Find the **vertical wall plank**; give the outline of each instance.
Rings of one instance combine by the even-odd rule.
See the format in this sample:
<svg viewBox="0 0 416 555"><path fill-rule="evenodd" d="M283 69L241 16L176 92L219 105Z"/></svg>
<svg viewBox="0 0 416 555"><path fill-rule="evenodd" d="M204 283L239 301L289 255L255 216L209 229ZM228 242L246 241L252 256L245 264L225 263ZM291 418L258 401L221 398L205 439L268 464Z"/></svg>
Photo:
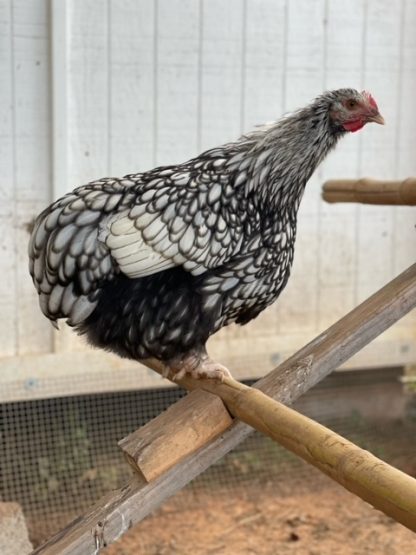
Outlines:
<svg viewBox="0 0 416 555"><path fill-rule="evenodd" d="M110 92L109 63L110 54L109 43L109 17L110 7L109 0L75 0L67 2L66 13L60 15L67 18L68 36L61 55L66 56L67 70L67 115L66 119L67 133L67 157L62 160L67 166L67 185L69 190L79 185L109 174L110 166L110 106L109 102ZM86 348L86 343L63 323L60 332L55 332L55 349L59 351L70 351L76 349ZM55 163L60 163L60 160L55 158Z"/></svg>
<svg viewBox="0 0 416 555"><path fill-rule="evenodd" d="M285 0L247 0L246 15L244 101L244 130L250 130L253 126L258 125L278 119L286 108L284 93L285 80L286 30L285 26L286 4Z"/></svg>
<svg viewBox="0 0 416 555"><path fill-rule="evenodd" d="M16 291L15 274L15 234L14 225L15 203L14 148L13 75L13 16L10 1L0 0L0 80L1 84L0 89L0 168L2 177L0 185L0 190L2 201L0 205L0 245L2 278L0 282L0 308L2 316L0 320L0 352L2 356L9 356L15 354L17 350L17 316L15 308Z"/></svg>
<svg viewBox="0 0 416 555"><path fill-rule="evenodd" d="M157 54L155 59L157 76L157 119L156 124L157 138L155 162L157 165L181 162L197 154L197 122L198 100L198 80L200 15L199 10L200 4L193 0L156 0L157 13L156 18Z"/></svg>
<svg viewBox="0 0 416 555"><path fill-rule="evenodd" d="M403 5L401 36L401 59L397 101L395 149L396 165L395 172L398 177L403 178L416 175L415 153L416 135L416 127L414 118L410 116L414 110L416 83L416 2L412 0L404 0ZM395 211L393 245L393 264L394 274L398 274L406 268L416 256L416 245L415 214L414 207L396 207ZM416 311L412 311L403 323L407 325L413 330L416 324Z"/></svg>
<svg viewBox="0 0 416 555"><path fill-rule="evenodd" d="M412 0L405 0L404 4L402 36L402 58L399 91L397 103L396 125L397 129L395 150L396 160L396 170L398 177L403 178L416 175L415 151L416 139L416 126L413 118L416 86L416 35L415 31L416 25L416 2ZM396 212L396 219L393 266L395 275L409 265L409 261L416 256L416 243L415 218L414 207L397 207Z"/></svg>
<svg viewBox="0 0 416 555"><path fill-rule="evenodd" d="M152 168L155 145L154 128L155 88L154 71L155 49L155 13L156 3L145 0L136 1L132 0L110 0L110 85L110 101L109 174L118 176L145 170Z"/></svg>
<svg viewBox="0 0 416 555"><path fill-rule="evenodd" d="M286 86L286 109L292 109L297 106L302 106L311 100L318 94L322 92L323 72L324 27L325 7L325 2L321 0L310 2L306 0L290 0L288 4L287 35Z"/></svg>
<svg viewBox="0 0 416 555"><path fill-rule="evenodd" d="M351 204L329 204L319 201L318 210L318 235L319 239L318 266L318 311L317 320L319 329L323 329L341 317L353 307L355 298L356 240L357 231L356 227L357 207ZM344 87L361 88L363 34L365 22L365 7L361 0L356 0L346 3L341 0L327 1L326 22L325 71L324 88L329 90ZM361 147L359 134L347 134L325 160L319 173L320 185L327 179L345 177L354 177L358 175L359 154Z"/></svg>
<svg viewBox="0 0 416 555"><path fill-rule="evenodd" d="M316 328L318 280L318 209L320 183L316 175L308 182L299 213L298 224L298 233L292 277L283 295L278 308L278 314L282 324L281 333L298 332L313 334ZM288 1L286 60L285 110L292 110L305 104L321 93L324 77L324 33L325 1L309 2L305 0Z"/></svg>
<svg viewBox="0 0 416 555"><path fill-rule="evenodd" d="M242 78L242 62L244 34L244 0L230 0L226 5L220 0L201 0L201 8L200 67L199 71L200 85L199 119L198 124L198 147L201 151L226 141L235 140L241 133L241 110L243 93L241 88ZM220 12L222 17L217 17Z"/></svg>
<svg viewBox="0 0 416 555"><path fill-rule="evenodd" d="M13 120L14 142L14 157L15 211L13 220L15 253L15 278L16 348L19 355L34 352L48 352L51 347L51 325L44 319L39 311L37 297L28 272L27 247L29 236L28 227L34 216L42 210L50 200L50 143L49 48L49 19L48 2L44 0L23 1L17 0L13 2L13 96L14 116Z"/></svg>
<svg viewBox="0 0 416 555"><path fill-rule="evenodd" d="M49 80L49 35L48 30L49 22L48 3L44 0L15 0L13 4L14 20L15 99L16 113L15 117L16 149L16 174L17 190L19 201L39 201L46 203L50 196L50 161Z"/></svg>
<svg viewBox="0 0 416 555"><path fill-rule="evenodd" d="M350 87L361 90L363 47L363 40L365 21L365 4L360 0L353 0L346 3L342 0L332 0L327 3L326 26L325 71L325 78L324 87L329 90L345 87ZM361 148L358 134L347 134L323 164L322 178L326 179L335 178L341 175L350 178L358 176L359 152ZM355 212L355 207L347 204L330 205L322 202L321 209L323 214L336 215L341 212L350 214ZM343 33L339 32L342 27Z"/></svg>
<svg viewBox="0 0 416 555"><path fill-rule="evenodd" d="M387 126L383 129L376 125L370 125L362 132L362 152L360 168L360 174L383 178L393 178L395 171L395 145L396 135L394 131L398 104L398 83L400 67L400 34L402 2L391 3L387 0L368 0L367 5L368 14L364 49L365 57L364 61L365 67L364 77L365 87L373 93L387 122ZM393 226L393 207L383 207L360 206L358 210L357 275L357 302L367 297L393 276L392 252L394 247L392 240ZM389 77L389 83L386 87L386 73Z"/></svg>
<svg viewBox="0 0 416 555"><path fill-rule="evenodd" d="M0 181L0 193L2 201L0 204L0 217L11 216L14 193L13 140L13 60L12 8L9 0L0 0L0 78L1 82L0 93L0 169L2 178Z"/></svg>
<svg viewBox="0 0 416 555"><path fill-rule="evenodd" d="M68 173L71 189L75 186L108 174L109 167L109 67L108 0L73 0L68 5L70 34L68 38L68 71L70 82L70 92L68 102Z"/></svg>
<svg viewBox="0 0 416 555"><path fill-rule="evenodd" d="M70 77L68 72L69 44L69 36L71 32L69 10L69 4L67 0L51 0L50 7L50 14L51 22L50 26L51 84L51 91L52 97L50 106L52 119L52 142L51 146L52 166L52 195L53 199L59 198L71 189L68 172L69 155L68 150L69 133L68 124L68 99L70 94L69 87Z"/></svg>

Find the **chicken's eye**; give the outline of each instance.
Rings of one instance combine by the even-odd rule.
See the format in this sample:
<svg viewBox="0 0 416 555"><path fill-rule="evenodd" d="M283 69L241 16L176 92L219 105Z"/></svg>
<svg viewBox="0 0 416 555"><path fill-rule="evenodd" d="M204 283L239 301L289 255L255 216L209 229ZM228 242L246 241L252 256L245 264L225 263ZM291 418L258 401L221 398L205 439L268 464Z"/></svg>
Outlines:
<svg viewBox="0 0 416 555"><path fill-rule="evenodd" d="M350 109L352 109L356 107L357 105L357 101L353 99L351 99L347 101L347 107Z"/></svg>

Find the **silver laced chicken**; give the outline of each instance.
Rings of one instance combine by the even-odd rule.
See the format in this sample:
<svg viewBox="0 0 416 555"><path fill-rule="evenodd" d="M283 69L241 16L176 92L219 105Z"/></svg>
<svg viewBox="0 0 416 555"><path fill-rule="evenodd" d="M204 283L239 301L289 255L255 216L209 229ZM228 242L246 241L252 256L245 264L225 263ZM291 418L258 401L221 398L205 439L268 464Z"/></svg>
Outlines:
<svg viewBox="0 0 416 555"><path fill-rule="evenodd" d="M29 246L30 272L39 295L41 311L54 323L63 319L96 346L135 360L155 358L162 362L169 377L178 378L188 373L196 377L223 378L229 370L209 358L205 345L211 335L229 323L246 324L277 299L287 282L293 260L298 209L306 183L316 168L344 134L360 130L367 122L384 123L375 101L369 93L347 88L324 93L307 106L232 142L209 150L182 164L161 167L119 178L103 178L79 187L50 205L37 217Z"/></svg>

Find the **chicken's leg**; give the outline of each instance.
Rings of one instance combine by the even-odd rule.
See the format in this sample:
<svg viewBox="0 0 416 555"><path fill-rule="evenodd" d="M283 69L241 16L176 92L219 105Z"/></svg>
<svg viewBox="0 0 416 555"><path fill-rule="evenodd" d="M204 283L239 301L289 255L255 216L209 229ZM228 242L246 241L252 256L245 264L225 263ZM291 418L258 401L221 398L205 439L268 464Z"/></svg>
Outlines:
<svg viewBox="0 0 416 555"><path fill-rule="evenodd" d="M165 369L164 376L175 381L182 378L187 374L196 379L203 379L205 378L223 381L225 377L231 377L231 373L226 367L210 358L205 349L198 351L193 351L186 354L181 357L176 358L170 361L166 364Z"/></svg>

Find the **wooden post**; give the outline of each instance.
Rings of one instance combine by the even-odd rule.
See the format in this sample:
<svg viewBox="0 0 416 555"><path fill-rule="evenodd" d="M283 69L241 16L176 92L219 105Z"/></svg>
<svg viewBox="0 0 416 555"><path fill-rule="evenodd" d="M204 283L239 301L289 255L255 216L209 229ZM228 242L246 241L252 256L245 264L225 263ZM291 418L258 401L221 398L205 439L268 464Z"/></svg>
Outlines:
<svg viewBox="0 0 416 555"><path fill-rule="evenodd" d="M128 461L135 471L148 482L152 481L176 464L225 431L232 423L232 418L221 400L218 396L200 389L196 389L188 395L172 405L158 416L120 441L119 445L125 454Z"/></svg>
<svg viewBox="0 0 416 555"><path fill-rule="evenodd" d="M336 180L330 180L324 183L322 196L324 200L330 203L343 202L347 202L388 205L416 205L416 178L411 178L401 181L390 181L365 178L357 180L342 179Z"/></svg>
<svg viewBox="0 0 416 555"><path fill-rule="evenodd" d="M184 486L246 438L253 429L237 419L227 430L148 484L136 477L123 488L110 493L100 500L83 516L78 518L33 553L40 555L96 555L102 547L116 540L133 525L139 522L165 500ZM290 404L305 392L416 306L416 264L405 271L295 354L264 378L256 383L256 387L282 403Z"/></svg>

